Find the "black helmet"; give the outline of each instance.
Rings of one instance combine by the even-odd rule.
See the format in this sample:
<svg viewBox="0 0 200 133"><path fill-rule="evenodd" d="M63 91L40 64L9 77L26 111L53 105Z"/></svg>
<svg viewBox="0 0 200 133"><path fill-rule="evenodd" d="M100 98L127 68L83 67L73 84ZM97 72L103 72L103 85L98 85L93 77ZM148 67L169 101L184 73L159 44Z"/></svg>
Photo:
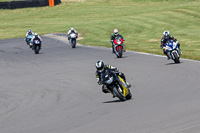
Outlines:
<svg viewBox="0 0 200 133"><path fill-rule="evenodd" d="M98 61L97 60L95 67L96 65L96 68L98 72L102 72L104 69L104 64L102 60Z"/></svg>

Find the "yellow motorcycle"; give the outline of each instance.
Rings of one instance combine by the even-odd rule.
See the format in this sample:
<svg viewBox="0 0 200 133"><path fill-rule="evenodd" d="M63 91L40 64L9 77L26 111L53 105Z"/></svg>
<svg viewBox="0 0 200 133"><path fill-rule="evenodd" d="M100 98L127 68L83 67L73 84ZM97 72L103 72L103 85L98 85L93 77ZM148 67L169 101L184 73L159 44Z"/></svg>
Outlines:
<svg viewBox="0 0 200 133"><path fill-rule="evenodd" d="M111 70L107 69L109 70L104 70L101 74L102 85L103 83L105 87L106 86L108 90L114 97L118 97L121 101L125 101L131 99L132 97L132 95L129 88L127 86L124 80L119 76Z"/></svg>

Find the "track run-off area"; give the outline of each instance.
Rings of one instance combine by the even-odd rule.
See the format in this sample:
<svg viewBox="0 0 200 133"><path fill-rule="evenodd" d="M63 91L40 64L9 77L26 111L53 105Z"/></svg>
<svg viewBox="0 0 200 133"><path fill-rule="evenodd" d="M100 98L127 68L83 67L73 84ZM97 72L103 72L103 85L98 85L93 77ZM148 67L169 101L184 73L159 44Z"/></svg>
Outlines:
<svg viewBox="0 0 200 133"><path fill-rule="evenodd" d="M43 45L40 54L36 55L26 44L23 38L3 40L0 40L0 133L118 133L122 132L127 133L200 133L200 62L190 60L180 59L181 64L174 64L172 60L168 60L163 56L158 56L130 51L125 52L122 59L116 58L116 55L111 53L111 49L78 45L74 50L70 45L65 42L43 36ZM113 98L111 94L105 94L101 91L101 87L96 83L95 72L96 71L95 64L99 60L103 60L105 64L109 64L115 66L126 75L127 81L132 84L131 92L133 95L133 99L121 103L117 98Z"/></svg>

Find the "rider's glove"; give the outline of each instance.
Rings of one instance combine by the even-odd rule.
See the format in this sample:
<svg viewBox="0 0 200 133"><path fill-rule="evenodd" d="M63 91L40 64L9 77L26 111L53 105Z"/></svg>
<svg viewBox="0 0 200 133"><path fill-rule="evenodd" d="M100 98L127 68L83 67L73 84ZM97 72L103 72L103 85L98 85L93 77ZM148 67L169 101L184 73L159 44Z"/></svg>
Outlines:
<svg viewBox="0 0 200 133"><path fill-rule="evenodd" d="M119 69L117 68L115 68L115 73L118 74L119 74Z"/></svg>

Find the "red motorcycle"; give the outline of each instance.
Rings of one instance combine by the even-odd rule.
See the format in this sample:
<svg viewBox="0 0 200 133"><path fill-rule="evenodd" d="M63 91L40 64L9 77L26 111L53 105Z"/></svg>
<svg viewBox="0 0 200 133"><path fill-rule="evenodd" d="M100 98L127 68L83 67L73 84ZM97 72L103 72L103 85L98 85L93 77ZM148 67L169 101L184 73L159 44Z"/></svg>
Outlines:
<svg viewBox="0 0 200 133"><path fill-rule="evenodd" d="M123 40L124 41L122 38L118 37L117 36L113 42L113 48L115 53L117 57L117 58L121 58L123 54L124 48Z"/></svg>

